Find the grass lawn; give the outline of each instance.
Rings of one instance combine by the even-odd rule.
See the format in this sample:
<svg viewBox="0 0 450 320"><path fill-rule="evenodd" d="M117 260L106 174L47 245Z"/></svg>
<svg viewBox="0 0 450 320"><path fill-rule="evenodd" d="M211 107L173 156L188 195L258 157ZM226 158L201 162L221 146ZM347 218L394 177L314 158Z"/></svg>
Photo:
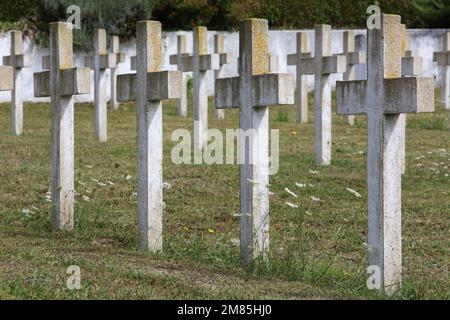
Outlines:
<svg viewBox="0 0 450 320"><path fill-rule="evenodd" d="M270 220L271 250L269 263L250 270L241 269L235 239L239 239L239 219L233 215L239 213L239 169L237 165L174 165L170 159L171 150L177 143L170 140L172 130L179 128L192 129L191 112L188 118L176 117L176 106L170 102L164 104L164 180L172 186L165 190L164 252L156 255L138 252L137 245L136 154L136 114L134 104L122 104L119 111L108 111L108 143L98 143L94 137L92 104L77 104L75 110L75 177L76 199L75 207L76 227L72 233L51 232L51 206L46 195L50 190L50 104L25 104L24 136L15 137L10 134L10 117L9 104L0 104L0 298L11 299L267 299L389 298L366 288L367 241L366 138L366 119L358 116L356 127L351 127L333 113L332 165L325 167L314 166L313 150L313 113L310 109L310 123L300 126L295 123L294 107L271 108L270 115L271 128L280 128L280 171L270 178ZM394 298L411 299L449 299L450 193L450 113L438 107L435 114L407 115L407 172L403 179L402 198L404 287ZM221 122L216 120L210 107L209 128L238 128L238 110L226 111L226 120ZM82 271L81 290L68 290L66 268L71 265L78 265ZM297 200L283 190L287 187L298 195ZM345 188L354 189L362 195L359 199ZM287 206L285 202L298 204L298 210Z"/></svg>

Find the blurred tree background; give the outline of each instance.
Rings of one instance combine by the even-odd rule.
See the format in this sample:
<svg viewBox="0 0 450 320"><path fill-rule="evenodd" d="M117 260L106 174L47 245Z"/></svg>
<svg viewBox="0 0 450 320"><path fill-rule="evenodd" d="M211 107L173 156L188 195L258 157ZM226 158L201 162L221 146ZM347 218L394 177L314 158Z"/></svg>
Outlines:
<svg viewBox="0 0 450 320"><path fill-rule="evenodd" d="M46 43L48 36L48 22L68 19L66 8L71 5L77 5L81 7L82 30L75 32L74 41L76 47L86 49L91 46L90 41L92 30L98 27L105 27L110 34L120 35L124 41L135 35L135 23L140 20L151 19L161 21L165 30L188 30L197 25L204 25L213 30L236 30L240 19L251 17L259 17L268 19L272 29L295 29L311 28L318 23L330 24L335 28L364 28L367 17L366 10L370 4L380 5L382 12L402 15L402 21L410 28L450 28L450 0L341 0L337 1L321 0L94 0L0 0L0 30L18 28L35 38L38 43Z"/></svg>

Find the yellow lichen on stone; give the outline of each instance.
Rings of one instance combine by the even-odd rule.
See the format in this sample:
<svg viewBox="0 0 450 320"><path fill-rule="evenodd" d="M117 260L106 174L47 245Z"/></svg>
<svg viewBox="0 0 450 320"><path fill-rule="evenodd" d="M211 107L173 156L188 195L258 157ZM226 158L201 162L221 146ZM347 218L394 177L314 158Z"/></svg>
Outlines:
<svg viewBox="0 0 450 320"><path fill-rule="evenodd" d="M396 15L383 15L382 17L384 45L383 51L384 71L384 78L387 79L392 78L396 78L401 76L401 53L402 39L400 22L401 20L400 16Z"/></svg>
<svg viewBox="0 0 450 320"><path fill-rule="evenodd" d="M198 38L198 53L199 55L203 55L207 54L207 28L203 26L198 26L194 28L194 32L197 34Z"/></svg>
<svg viewBox="0 0 450 320"><path fill-rule="evenodd" d="M50 27L53 29L53 33L56 38L52 41L58 44L57 53L58 51L58 61L59 65L57 67L61 70L68 69L73 67L73 39L72 28L69 23L61 22L50 23Z"/></svg>
<svg viewBox="0 0 450 320"><path fill-rule="evenodd" d="M264 74L269 72L269 54L268 21L264 19L249 19L251 31L252 55L252 75L257 75Z"/></svg>
<svg viewBox="0 0 450 320"><path fill-rule="evenodd" d="M161 28L161 23L157 21L146 21L146 35L149 39L149 48L147 48L147 56L148 72L156 72L161 70L162 60L162 53L161 49L162 45L161 37L162 33Z"/></svg>

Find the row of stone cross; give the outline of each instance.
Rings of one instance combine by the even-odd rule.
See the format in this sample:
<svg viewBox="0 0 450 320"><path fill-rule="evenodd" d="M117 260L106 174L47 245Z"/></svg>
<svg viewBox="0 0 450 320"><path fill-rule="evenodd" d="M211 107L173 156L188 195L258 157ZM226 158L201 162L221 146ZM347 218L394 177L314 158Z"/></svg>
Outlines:
<svg viewBox="0 0 450 320"><path fill-rule="evenodd" d="M207 140L207 97L205 85L205 72L216 70L215 109L240 108L240 129L253 131L255 135L241 135L240 170L241 223L240 238L241 260L246 266L259 257L266 258L269 250L269 136L268 107L297 103L298 122L307 122L307 99L305 75L314 74L315 78L316 160L318 164L327 165L331 159L331 91L330 74L345 72L344 80L336 83L337 113L344 116L367 115L368 136L367 149L368 225L369 265L379 266L381 273L381 283L386 290L394 291L401 283L402 266L401 245L401 175L404 170L405 113L434 112L434 79L430 77L419 77L421 61L408 48L404 28L398 15L381 15L381 28L368 30L367 54L354 51L354 35L351 31L344 34L344 54L330 55L330 25L321 25L316 27L314 56L307 52L306 34L301 32L297 36L297 53L288 56L288 63L297 66L297 94L294 93L294 78L290 75L270 72L268 21L263 19L247 19L240 22L239 63L239 76L232 78L221 78L221 65L230 62L231 56L223 51L223 39L216 37L216 54L206 54L206 27L194 28L194 46L193 55L186 54L184 37L178 37L178 53L170 58L180 71L162 71L162 59L161 23L154 21L138 21L136 34L137 48L133 63L136 74L117 75L117 84L111 84L119 101L136 100L138 125L138 195L139 241L142 250L161 251L163 240L163 148L162 101L166 99L179 99L179 114L186 115L186 94L184 72L193 70L194 146L200 150ZM58 22L50 24L50 57L45 59L45 64L50 70L35 74L35 96L50 96L52 113L52 209L54 229L72 230L74 225L74 95L90 93L90 69L73 67L72 30L69 24ZM87 63L95 69L96 130L99 140L106 140L106 102L104 69L115 67L121 56L118 50L118 40L113 41L113 52L106 52L106 34L102 29L95 33L95 56ZM24 58L21 52L21 34L13 33L13 52L5 61L13 67L1 67L0 90L13 90L13 109L22 112L13 80L19 77ZM448 66L450 61L449 34L445 41L445 52L437 53L435 57L440 66ZM354 81L354 65L367 63L367 80Z"/></svg>

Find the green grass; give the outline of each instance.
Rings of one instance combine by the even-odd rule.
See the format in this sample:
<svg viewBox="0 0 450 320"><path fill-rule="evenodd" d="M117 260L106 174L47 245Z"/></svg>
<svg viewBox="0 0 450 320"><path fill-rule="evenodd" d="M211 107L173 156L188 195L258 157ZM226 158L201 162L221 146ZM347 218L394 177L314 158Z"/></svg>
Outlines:
<svg viewBox="0 0 450 320"><path fill-rule="evenodd" d="M172 186L165 191L164 252L155 256L137 251L136 154L136 117L134 104L123 104L119 111L108 111L108 143L95 142L93 130L93 107L88 104L76 105L75 177L77 194L75 207L76 227L72 233L51 232L50 223L51 207L44 197L50 189L50 113L48 104L25 104L24 136L14 137L9 132L9 104L0 104L0 298L11 299L74 299L87 298L140 299L263 299L390 298L366 288L367 235L366 148L366 119L358 116L356 127L351 127L333 113L333 161L329 167L315 167L313 153L313 113L311 109L309 123L301 126L296 124L294 107L279 107L271 111L271 128L280 128L280 170L270 181L271 246L269 263L257 263L252 270L243 270L239 263L239 252L232 240L239 238L239 220L233 215L239 212L239 170L237 165L175 165L170 160L171 149L177 142L170 142L170 133L177 128L192 129L191 115L185 119L177 116L174 103L164 103L164 180ZM450 136L449 113L439 108L434 115L409 115L407 129L407 173L404 177L402 198L404 287L393 299L448 299L450 183ZM82 289L76 292L66 289L66 268L74 264L80 266L82 274ZM210 128L238 128L238 110L226 111L226 121L216 121L210 107ZM348 186L363 195L359 199L346 190ZM286 186L300 197L295 199L284 191ZM286 201L299 204L299 210L288 207ZM112 181L113 185L99 186L96 181ZM304 188L297 187L295 182L306 184ZM320 198L318 202L311 200L312 196Z"/></svg>

